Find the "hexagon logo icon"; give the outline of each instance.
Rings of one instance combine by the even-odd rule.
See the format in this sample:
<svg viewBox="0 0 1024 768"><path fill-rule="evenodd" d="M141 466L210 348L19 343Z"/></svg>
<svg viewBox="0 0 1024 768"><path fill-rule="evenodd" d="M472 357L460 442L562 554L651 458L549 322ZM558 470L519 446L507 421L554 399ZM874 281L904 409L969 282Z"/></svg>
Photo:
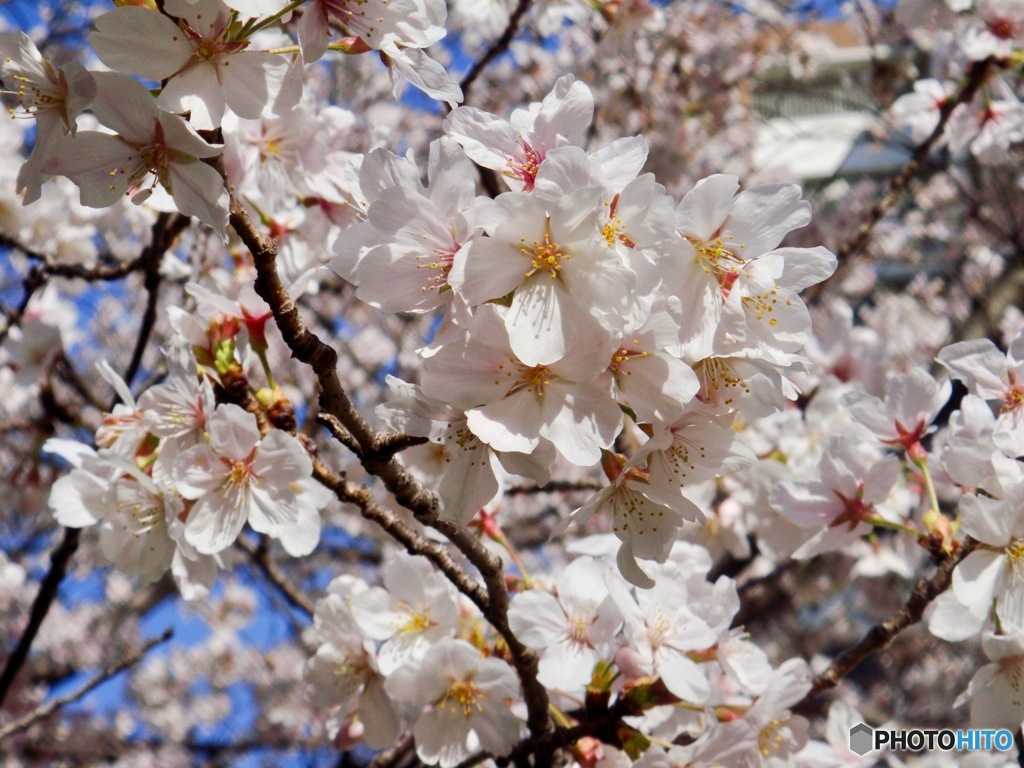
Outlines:
<svg viewBox="0 0 1024 768"><path fill-rule="evenodd" d="M858 723L850 729L849 741L851 750L858 755L863 756L873 748L873 729L864 723Z"/></svg>

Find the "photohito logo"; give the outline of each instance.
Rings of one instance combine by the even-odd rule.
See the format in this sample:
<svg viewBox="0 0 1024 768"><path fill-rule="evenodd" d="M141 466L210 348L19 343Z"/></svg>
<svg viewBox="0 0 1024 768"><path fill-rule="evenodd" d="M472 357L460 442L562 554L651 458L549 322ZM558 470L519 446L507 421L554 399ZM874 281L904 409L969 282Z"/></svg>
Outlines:
<svg viewBox="0 0 1024 768"><path fill-rule="evenodd" d="M1007 751L1013 746L1013 735L1009 730L981 729L962 730L940 729L923 729L901 730L874 729L863 723L858 723L850 729L849 742L851 751L861 756L872 750L886 749L917 752L923 750L954 751L992 750Z"/></svg>

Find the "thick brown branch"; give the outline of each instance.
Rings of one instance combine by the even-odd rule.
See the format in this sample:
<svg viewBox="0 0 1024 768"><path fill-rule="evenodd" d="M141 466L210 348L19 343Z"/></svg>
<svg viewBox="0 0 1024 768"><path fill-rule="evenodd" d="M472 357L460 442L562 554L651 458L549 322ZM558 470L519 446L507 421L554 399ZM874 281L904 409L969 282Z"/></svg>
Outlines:
<svg viewBox="0 0 1024 768"><path fill-rule="evenodd" d="M333 490L340 500L358 505L365 517L374 521L412 552L429 558L453 583L476 603L489 622L505 640L522 683L531 734L538 737L550 732L547 691L537 680L538 661L535 653L521 644L508 627L507 614L509 598L501 562L468 533L451 522L439 519L439 500L396 460L390 445L399 438L381 436L355 409L337 374L337 352L308 329L281 280L276 267L277 242L259 230L236 195L228 179L224 180L230 196L230 223L252 256L257 274L254 289L269 304L275 321L294 358L312 367L321 389L319 400L321 414L338 420L332 427L340 436L342 427L358 446L359 459L369 475L378 477L400 505L411 511L418 521L443 533L482 574L487 591L471 580L443 548L424 539L372 498L368 489L350 483L316 463L314 473L318 480ZM540 757L537 768L550 761Z"/></svg>

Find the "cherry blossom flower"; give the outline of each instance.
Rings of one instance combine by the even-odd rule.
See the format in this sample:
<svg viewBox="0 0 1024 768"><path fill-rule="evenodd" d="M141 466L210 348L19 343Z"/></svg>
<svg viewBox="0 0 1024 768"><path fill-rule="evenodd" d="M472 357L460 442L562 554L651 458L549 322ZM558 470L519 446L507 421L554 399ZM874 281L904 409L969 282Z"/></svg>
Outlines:
<svg viewBox="0 0 1024 768"><path fill-rule="evenodd" d="M996 445L1012 456L1020 454L1024 445L1024 333L1014 338L1005 356L989 339L979 339L955 343L942 349L937 356L938 361L948 369L953 377L964 382L972 394L998 405L998 413L993 438Z"/></svg>
<svg viewBox="0 0 1024 768"><path fill-rule="evenodd" d="M667 286L671 294L679 298L681 309L677 318L682 326L683 358L698 359L707 356L726 296L746 263L775 249L789 231L806 225L810 220L810 204L802 198L801 189L795 185L764 185L739 192L739 178L732 175L715 175L701 180L682 199L676 209L676 226L691 247L680 250L678 258L665 265Z"/></svg>
<svg viewBox="0 0 1024 768"><path fill-rule="evenodd" d="M387 676L405 664L422 659L432 645L453 634L457 611L457 605L454 588L443 576L436 572L425 558L400 553L389 562L383 572L383 588L374 587L353 596L351 606L352 616L364 637L384 642L377 654L377 664L381 673Z"/></svg>
<svg viewBox="0 0 1024 768"><path fill-rule="evenodd" d="M384 749L399 735L401 722L398 710L384 689L384 681L375 666L372 641L363 637L357 628L348 603L341 593L343 586L336 579L332 586L335 590L319 601L316 606L313 637L318 646L315 654L307 663L304 676L309 686L309 695L312 702L318 706L337 707L342 720L357 712L364 726L364 738L371 747Z"/></svg>
<svg viewBox="0 0 1024 768"><path fill-rule="evenodd" d="M519 695L519 684L513 669L498 657L482 658L478 650L462 640L446 639L432 646L419 664L404 666L394 671L385 682L386 691L396 699L420 707L431 705L417 720L413 728L417 754L426 763L452 768L481 748L496 756L506 756L519 739L521 724L505 702Z"/></svg>
<svg viewBox="0 0 1024 768"><path fill-rule="evenodd" d="M479 439L497 451L533 453L543 441L550 441L567 460L584 467L599 461L601 449L609 448L622 423L622 416L607 386L596 379L610 355L610 350L598 357L593 354L593 348L601 350L606 341L603 337L577 339L578 345L571 353L556 363L530 366L520 361L510 348L505 320L507 309L490 304L479 307L468 329L468 340L463 345L447 344L427 362L421 383L425 393L466 411L468 427Z"/></svg>
<svg viewBox="0 0 1024 768"><path fill-rule="evenodd" d="M596 203L590 190L584 190L551 209L537 197L523 193L506 193L498 198L484 228L489 237L478 238L456 253L449 277L450 284L472 307L514 292L511 308L504 318L511 345L517 357L528 365L543 365L560 361L578 341L600 333L621 330L629 314L636 275L600 234L592 213Z"/></svg>
<svg viewBox="0 0 1024 768"><path fill-rule="evenodd" d="M166 0L163 9L181 21L177 24L163 14L140 7L120 7L101 16L95 21L96 31L90 34L90 41L102 61L113 70L167 83L159 97L160 106L175 113L189 112L191 125L203 131L220 127L226 107L242 118L256 119L265 114L284 114L296 104L301 94L301 81L286 59L274 54L247 50L248 41L231 39L229 7L220 0ZM139 39L147 40L145 48L136 44Z"/></svg>
<svg viewBox="0 0 1024 768"><path fill-rule="evenodd" d="M299 524L301 504L308 503L296 491L295 484L312 475L312 463L298 440L279 430L274 430L261 440L256 418L236 405L220 404L208 420L209 443L196 446L182 453L176 463L177 488L182 497L196 501L189 510L185 534L186 540L201 553L210 554L223 550L234 542L246 521L258 532L274 534L283 526Z"/></svg>
<svg viewBox="0 0 1024 768"><path fill-rule="evenodd" d="M850 392L844 400L852 416L867 427L884 443L903 447L914 461L920 459L923 453L920 440L935 429L929 425L949 398L952 386L948 380L940 384L923 369L915 368L907 374L891 374L886 381L884 401L861 391Z"/></svg>
<svg viewBox="0 0 1024 768"><path fill-rule="evenodd" d="M1024 633L1018 625L1004 634L985 633L982 639L982 646L991 663L979 669L972 679L967 689L955 702L956 707L970 701L971 726L975 728L998 729L1004 728L1013 733L1020 729L1024 716Z"/></svg>
<svg viewBox="0 0 1024 768"><path fill-rule="evenodd" d="M116 131L116 135L80 130L75 138L62 141L55 149L44 167L47 172L66 175L79 186L83 205L107 208L125 194L140 203L150 194L153 185L159 183L169 192L180 213L196 216L221 233L227 224L227 195L220 174L201 160L219 155L222 147L205 143L182 118L159 109L146 88L131 78L114 72L94 74L98 90L92 105L93 112L104 125Z"/></svg>
<svg viewBox="0 0 1024 768"><path fill-rule="evenodd" d="M582 696L585 686L590 683L595 665L599 660L612 658L612 642L622 622L619 612L604 586L604 579L609 576L607 568L590 558L575 559L554 581L552 593L541 589L530 589L515 596L509 611L509 625L524 644L541 652L538 678L546 687L575 696Z"/></svg>
<svg viewBox="0 0 1024 768"><path fill-rule="evenodd" d="M657 583L646 589L636 592L635 597L621 584L611 580L607 583L611 596L624 617L624 632L629 642L629 649L636 655L636 662L646 674L660 677L668 690L682 700L692 704L702 704L709 700L711 689L707 676L698 664L689 658L688 653L709 648L715 643L718 634L688 607L690 596L686 581L681 577L677 569L670 565L662 567Z"/></svg>
<svg viewBox="0 0 1024 768"><path fill-rule="evenodd" d="M777 669L765 691L744 714L742 718L721 724L713 731L705 748L707 753L714 755L719 764L727 766L766 766L789 763L794 755L807 745L809 724L804 717L794 715L788 710L802 699L811 686L810 671L805 662L799 659L790 659Z"/></svg>
<svg viewBox="0 0 1024 768"><path fill-rule="evenodd" d="M594 101L589 87L568 75L559 79L543 101L532 103L528 108L515 110L508 122L474 107L458 107L445 120L445 131L462 145L470 159L484 167L498 171L511 190L532 192L540 166L549 151L561 146L580 143L593 117Z"/></svg>
<svg viewBox="0 0 1024 768"><path fill-rule="evenodd" d="M960 501L963 531L981 542L984 546L968 554L953 572L953 592L959 602L978 618L987 618L995 600L995 610L1003 627L1024 628L1024 484L1017 484L1011 488L1003 499L999 500L971 494L964 495Z"/></svg>
<svg viewBox="0 0 1024 768"><path fill-rule="evenodd" d="M36 46L24 32L0 33L0 80L5 83L15 97L17 106L9 109L10 116L30 115L36 119L36 135L33 149L19 171L16 188L18 192L24 191L23 203L27 205L39 200L44 177L42 165L63 134L76 132L76 117L88 107L96 93L96 83L91 74L78 62L70 62L59 68L42 58Z"/></svg>
<svg viewBox="0 0 1024 768"><path fill-rule="evenodd" d="M447 304L452 297L448 278L457 254L473 235L475 230L473 209L475 186L471 164L457 144L449 139L431 142L428 166L429 184L425 190L417 177L403 171L389 180L370 204L367 212L368 222L345 231L335 244L331 266L339 274L359 286L357 296L362 300L385 311L425 312ZM381 163L412 165L394 155ZM374 164L364 163L368 177Z"/></svg>
<svg viewBox="0 0 1024 768"><path fill-rule="evenodd" d="M463 526L499 492L502 465L510 473L528 476L541 486L548 482L553 453L549 445L541 443L532 455L496 452L470 431L467 414L424 395L417 387L390 376L386 379L393 398L377 408L377 414L396 430L408 434L427 437L432 441L431 454L441 460L439 491L444 504L444 515ZM404 455L416 469L415 454L408 450ZM440 448L440 456L435 453L434 448Z"/></svg>
<svg viewBox="0 0 1024 768"><path fill-rule="evenodd" d="M771 505L778 513L798 526L808 528L824 527L793 554L797 558L804 558L843 547L871 531L874 517L891 518L894 514L881 506L899 477L900 465L894 456L882 456L871 444L834 436L828 443L820 462L820 479L808 482L782 482L771 493Z"/></svg>

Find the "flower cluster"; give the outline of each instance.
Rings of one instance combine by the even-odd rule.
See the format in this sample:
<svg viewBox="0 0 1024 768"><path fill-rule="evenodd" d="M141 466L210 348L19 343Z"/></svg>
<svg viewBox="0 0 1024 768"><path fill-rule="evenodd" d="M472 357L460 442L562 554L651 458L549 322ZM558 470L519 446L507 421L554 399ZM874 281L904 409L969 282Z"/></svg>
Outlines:
<svg viewBox="0 0 1024 768"><path fill-rule="evenodd" d="M409 159L378 152L361 167L360 188L371 191L366 222L349 228L336 243L332 268L358 286L358 296L385 310L414 312L446 306L445 319L423 357L422 391L406 388L379 413L395 428L434 439L451 453L456 482L440 477L447 515L463 523L495 494L494 457L511 471L537 478L552 454L578 466L592 466L606 456L606 471L613 484L573 516L580 523L609 503L622 546L619 565L631 583L651 586L635 558L665 562L681 522L702 516L682 494L682 487L714 476L730 461L742 460L729 426L737 417L757 418L779 410L797 394L790 377L804 365L799 350L810 337L810 319L798 292L829 277L836 258L824 248L779 248L784 235L810 221L810 208L795 185L765 185L740 192L736 176L710 176L676 203L642 167L648 152L640 136L588 152L577 145L593 113L593 96L584 84L563 77L545 99L513 114L509 122L470 107L455 109L446 122L447 137L432 144L426 189ZM464 151L477 164L496 171L510 189L493 199L475 197ZM618 462L609 453L625 427L624 414L651 438L629 462Z"/></svg>

